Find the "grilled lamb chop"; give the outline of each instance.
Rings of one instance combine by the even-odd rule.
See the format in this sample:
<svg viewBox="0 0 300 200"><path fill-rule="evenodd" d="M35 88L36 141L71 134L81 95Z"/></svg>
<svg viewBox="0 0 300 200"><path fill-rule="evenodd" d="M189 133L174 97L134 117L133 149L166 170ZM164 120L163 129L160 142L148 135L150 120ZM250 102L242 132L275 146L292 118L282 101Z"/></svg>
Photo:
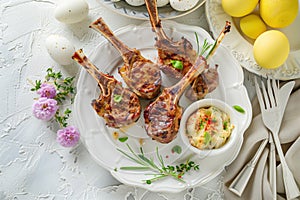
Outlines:
<svg viewBox="0 0 300 200"><path fill-rule="evenodd" d="M92 102L92 106L99 116L103 117L107 125L111 127L118 128L131 124L138 120L140 116L141 110L139 99L137 95L131 91L127 89L122 87L122 83L116 80L113 76L103 73L98 70L96 66L91 63L81 50L77 50L74 54L72 58L85 68L88 72L98 83L101 92L98 99L94 99Z"/></svg>
<svg viewBox="0 0 300 200"><path fill-rule="evenodd" d="M185 96L192 101L197 101L195 100L203 99L206 95L207 94L211 92L218 86L219 82L218 75L217 66L216 64L214 68L211 68L211 67L207 69L195 79L192 83L191 87L186 90Z"/></svg>
<svg viewBox="0 0 300 200"><path fill-rule="evenodd" d="M144 112L145 126L147 134L153 139L161 143L168 143L172 141L176 136L178 131L182 114L182 108L178 104L180 98L182 94L188 85L199 75L207 68L206 60L207 59L212 56L227 32L229 32L231 28L226 21L226 25L219 36L212 50L208 55L206 59L200 56L199 55L194 64L179 82L173 86L168 88L165 88L155 101L151 103L146 107Z"/></svg>
<svg viewBox="0 0 300 200"><path fill-rule="evenodd" d="M150 60L145 58L141 55L140 51L136 49L131 49L124 44L116 37L114 35L102 18L100 18L92 23L90 27L101 33L107 40L111 42L114 47L120 52L124 61L124 65L119 68L119 73L122 77L130 89L134 92L140 97L147 99L151 99L157 96L160 91L161 83L161 78L160 69L158 65Z"/></svg>
<svg viewBox="0 0 300 200"><path fill-rule="evenodd" d="M180 98L186 88L194 79L196 77L204 71L206 67L206 61L203 57L199 56L195 63L185 75L178 83L171 87L165 88L156 100L148 105L144 111L144 115L146 127L146 131L149 136L154 139L161 143L168 143L172 141L176 137L179 125L183 110L178 104Z"/></svg>
<svg viewBox="0 0 300 200"><path fill-rule="evenodd" d="M145 0L146 5L149 15L151 25L153 30L156 34L156 41L155 46L157 49L159 58L158 62L160 65L162 71L166 74L176 78L181 78L188 71L195 61L197 57L197 53L194 50L192 45L186 38L182 37L180 41L174 41L167 36L163 29L161 24L161 20L159 19L156 0ZM182 61L183 65L183 69L178 69L174 68L172 62L173 60L178 61Z"/></svg>
<svg viewBox="0 0 300 200"><path fill-rule="evenodd" d="M180 41L174 41L167 36L164 31L161 24L161 20L159 19L156 0L145 0L146 6L149 14L151 25L153 29L157 36L155 45L158 51L159 61L158 61L163 72L171 77L180 78L185 74L194 63L197 57L197 54L192 45L186 38L182 37ZM185 95L191 100L195 100L204 98L206 94L214 90L218 85L218 73L216 68L211 68L194 80L191 88L189 88ZM172 61L181 61L183 65L183 69L178 69L173 67Z"/></svg>

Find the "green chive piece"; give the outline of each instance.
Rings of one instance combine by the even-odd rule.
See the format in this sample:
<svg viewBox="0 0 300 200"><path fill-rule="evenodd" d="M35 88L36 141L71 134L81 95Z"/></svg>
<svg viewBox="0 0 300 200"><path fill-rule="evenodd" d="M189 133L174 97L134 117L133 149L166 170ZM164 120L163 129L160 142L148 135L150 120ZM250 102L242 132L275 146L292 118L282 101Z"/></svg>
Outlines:
<svg viewBox="0 0 300 200"><path fill-rule="evenodd" d="M237 111L241 113L245 113L245 111L242 107L238 105L234 105L233 108Z"/></svg>
<svg viewBox="0 0 300 200"><path fill-rule="evenodd" d="M128 137L122 137L118 139L120 142L126 142L128 139Z"/></svg>
<svg viewBox="0 0 300 200"><path fill-rule="evenodd" d="M223 129L227 131L228 129L228 121L224 121L223 125Z"/></svg>
<svg viewBox="0 0 300 200"><path fill-rule="evenodd" d="M183 62L178 60L171 60L171 63L174 68L182 70L183 68Z"/></svg>
<svg viewBox="0 0 300 200"><path fill-rule="evenodd" d="M200 130L204 129L204 123L201 119L200 125L199 123Z"/></svg>
<svg viewBox="0 0 300 200"><path fill-rule="evenodd" d="M122 98L122 96L121 95L117 95L115 94L113 98L116 103L117 103L121 102Z"/></svg>

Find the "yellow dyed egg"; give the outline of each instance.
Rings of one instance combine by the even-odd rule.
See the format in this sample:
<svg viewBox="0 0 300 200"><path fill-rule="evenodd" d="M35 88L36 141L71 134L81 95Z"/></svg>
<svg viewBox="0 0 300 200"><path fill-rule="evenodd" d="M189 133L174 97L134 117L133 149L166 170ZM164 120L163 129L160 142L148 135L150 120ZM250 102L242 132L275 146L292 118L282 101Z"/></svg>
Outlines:
<svg viewBox="0 0 300 200"><path fill-rule="evenodd" d="M236 17L241 17L251 13L254 10L258 3L258 0L222 0L222 2L221 3L224 11L231 16Z"/></svg>
<svg viewBox="0 0 300 200"><path fill-rule="evenodd" d="M296 18L298 14L299 4L298 0L261 0L260 3L260 15L267 25L274 28L282 28L287 26L293 23L293 22Z"/></svg>
<svg viewBox="0 0 300 200"><path fill-rule="evenodd" d="M283 33L277 30L270 30L263 33L256 39L254 43L253 48L254 57L258 65L259 65L264 68L270 69L274 69L279 67L280 66L285 62L288 57L290 49L290 47L288 39Z"/></svg>
<svg viewBox="0 0 300 200"><path fill-rule="evenodd" d="M244 17L240 20L240 27L243 33L250 38L255 39L262 33L266 31L267 27L266 26L262 20L259 16L254 14L251 14Z"/></svg>

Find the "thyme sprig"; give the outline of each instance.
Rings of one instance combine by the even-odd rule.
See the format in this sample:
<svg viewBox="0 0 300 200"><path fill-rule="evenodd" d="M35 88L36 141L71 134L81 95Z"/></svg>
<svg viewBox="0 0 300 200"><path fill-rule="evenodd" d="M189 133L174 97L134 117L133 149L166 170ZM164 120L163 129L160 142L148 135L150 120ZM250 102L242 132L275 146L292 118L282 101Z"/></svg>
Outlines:
<svg viewBox="0 0 300 200"><path fill-rule="evenodd" d="M73 82L75 77L67 77L63 79L61 72L54 72L52 68L48 68L47 70L47 74L45 77L46 80L49 81L53 80L54 85L56 86L58 92L55 99L59 102L62 103L62 101L66 100L66 98L70 97L72 104L74 99L74 98L76 91L75 92L75 87L73 87Z"/></svg>
<svg viewBox="0 0 300 200"><path fill-rule="evenodd" d="M59 108L57 111L55 115L56 122L57 121L60 125L62 127L67 127L68 125L67 121L71 113L71 111L68 107L61 115Z"/></svg>
<svg viewBox="0 0 300 200"><path fill-rule="evenodd" d="M51 68L48 68L46 71L47 73L44 78L43 82L40 80L36 80L31 89L31 91L37 91L41 88L43 83L48 83L52 84L55 86L56 90L56 95L54 98L58 103L59 104L63 104L64 101L69 100L70 100L71 105L73 103L75 95L76 95L76 88L72 85L74 85L74 78L76 77L68 77L64 78L61 72L62 71L56 72ZM58 109L55 114L55 119L59 124L62 127L67 127L68 125L67 121L72 111L68 108L62 112Z"/></svg>
<svg viewBox="0 0 300 200"><path fill-rule="evenodd" d="M127 144L126 144L131 154L129 154L120 149L116 149L120 152L126 157L139 165L140 166L128 166L120 167L121 170L150 170L154 172L155 173L147 174L145 175L149 175L154 176L151 178L143 181L148 184L166 177L171 177L181 182L185 182L182 178L185 173L193 169L194 170L199 170L199 165L195 164L195 162L188 159L187 158L186 162L175 166L169 165L165 165L163 158L159 153L158 150L158 146L156 149L156 156L159 162L159 166L154 162L153 158L147 158L144 153L142 147L140 149L140 153L135 153L131 147Z"/></svg>
<svg viewBox="0 0 300 200"><path fill-rule="evenodd" d="M45 77L45 82L52 83L55 85L57 92L57 93L54 99L61 103L67 99L68 98L70 98L71 102L72 104L76 93L76 90L74 86L73 87L73 82L75 77L69 77L63 78L63 76L61 72L54 72L52 68L48 68L46 71L47 73ZM31 91L36 91L40 89L42 84L42 81L40 80L36 80L33 88L31 88Z"/></svg>
<svg viewBox="0 0 300 200"><path fill-rule="evenodd" d="M32 90L30 91L36 91L41 88L41 84L42 84L41 80L36 80L34 84L32 83L34 87L30 89Z"/></svg>

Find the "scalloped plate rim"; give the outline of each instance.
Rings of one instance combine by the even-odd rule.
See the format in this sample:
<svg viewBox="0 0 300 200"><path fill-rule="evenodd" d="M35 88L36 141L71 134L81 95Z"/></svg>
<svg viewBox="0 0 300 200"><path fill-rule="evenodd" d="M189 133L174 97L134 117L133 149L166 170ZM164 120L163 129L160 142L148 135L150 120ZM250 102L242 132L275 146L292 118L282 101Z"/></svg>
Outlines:
<svg viewBox="0 0 300 200"><path fill-rule="evenodd" d="M119 2L114 2L101 0L97 0L97 2L116 13L121 15L127 17L134 19L145 20L149 20L148 13L146 9L142 12L139 12L135 11L135 6L131 6L128 4L127 3L125 7L120 7L118 10L114 4ZM168 5L170 8L171 12L162 12L167 9L163 7L162 8L161 10L159 7L159 17L163 20L168 20L177 18L182 17L186 15L191 13L200 7L205 4L206 0L199 0L199 2L192 8L186 11L177 11L174 9L173 9ZM130 8L129 12L137 12L137 14L128 14L128 12L126 9L127 7ZM170 13L173 12L177 14L170 16L166 16L166 13ZM140 8L141 8L141 6L137 6ZM112 4L113 6L109 5ZM146 5L141 5L144 6Z"/></svg>
<svg viewBox="0 0 300 200"><path fill-rule="evenodd" d="M199 181L193 185L186 184L181 187L160 187L159 185L156 187L149 187L149 185L141 183L136 183L124 180L124 177L120 176L120 173L116 173L113 168L98 157L94 154L93 149L90 148L89 144L90 140L84 139L85 135L86 134L82 133L83 138L82 139L83 142L91 155L99 165L110 171L110 172L117 180L121 181L126 184L131 185L142 187L149 190L153 191L170 192L179 192L187 188L194 186L198 184L203 184L209 181L221 173L225 166L232 162L236 157L242 145L243 139L243 133L240 137L240 142L236 149L232 150L234 155L226 162L224 162L224 166L219 167L217 171L212 172L210 177L206 177ZM237 68L241 76L238 78L238 82L236 82L236 85L231 85L228 89L233 90L243 91L244 95L246 95L246 103L245 103L248 107L246 108L247 114L247 121L243 122L243 126L239 126L240 132L244 133L244 132L250 124L252 116L252 109L250 101L247 93L245 93L245 88L243 84L243 72L239 66ZM75 100L73 106L76 114L74 118L75 123L79 126L78 128L82 130L84 126L82 119L78 118L81 114L80 112L81 106L77 105L83 96L79 95L85 92L80 86L84 73L86 76L87 72L83 69L81 69L77 85L78 91L78 95L76 95ZM185 28L189 31L193 30L199 32L203 31L208 35L209 35L203 28L198 27L183 25L174 22L168 21L164 21L164 27L173 27L177 30L179 29L184 32ZM134 25L131 25L121 28L116 31L116 35L123 34L127 32L126 30L130 31L132 28L136 28L141 27ZM90 55L98 52L96 51L108 42L104 40L94 49ZM225 53L231 56L234 63L237 63L234 65L238 66L238 63L229 52L225 51L228 48L220 46L222 50L224 48ZM141 25L142 26L146 25Z"/></svg>
<svg viewBox="0 0 300 200"><path fill-rule="evenodd" d="M223 42L222 44L229 48L235 57L240 63L244 68L251 72L264 77L270 77L281 80L289 80L293 79L300 78L300 53L300 49L295 50L291 51L287 60L282 66L276 69L264 69L258 65L256 63L252 54L252 45L247 41L243 37L236 29L233 22L231 32ZM208 22L211 31L214 37L218 37L218 32L217 27L219 27L221 22L230 21L232 20L231 16L227 15L223 10L220 5L221 5L220 0L207 0L205 6L206 18ZM293 74L284 73L285 71ZM300 16L300 8L298 14ZM299 60L296 60L297 57ZM211 5L214 4L214 6Z"/></svg>

